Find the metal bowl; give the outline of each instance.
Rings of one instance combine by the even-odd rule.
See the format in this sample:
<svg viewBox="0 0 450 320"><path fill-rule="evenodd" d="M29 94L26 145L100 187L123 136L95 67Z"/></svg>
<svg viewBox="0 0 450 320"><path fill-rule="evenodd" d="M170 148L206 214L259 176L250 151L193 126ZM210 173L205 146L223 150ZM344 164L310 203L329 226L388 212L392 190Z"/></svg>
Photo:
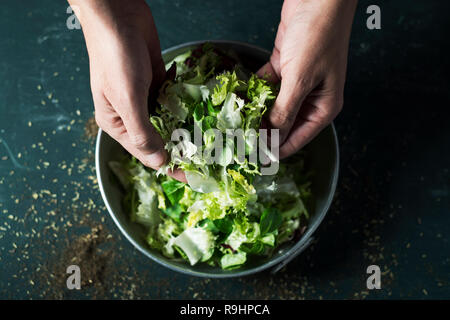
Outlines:
<svg viewBox="0 0 450 320"><path fill-rule="evenodd" d="M229 271L203 264L192 266L183 261L175 261L150 248L145 241L145 230L141 225L131 222L128 212L124 211L122 204L123 192L117 183L108 165L109 161L118 160L125 151L122 146L100 129L98 133L96 145L96 170L100 190L107 209L115 223L126 238L141 252L154 261L172 270L193 276L216 278L238 277L253 274L272 267L272 272L278 271L299 254L311 243L313 234L324 218L329 208L333 198L338 178L339 156L337 136L333 124L331 124L306 146L306 165L313 170L312 184L313 202L309 209L311 215L306 231L297 242L286 243L279 247L275 254L269 258L261 258L253 257L241 268ZM247 69L254 72L269 59L271 52L249 44L231 41L209 41L221 48L234 51ZM163 59L167 62L179 54L206 41L188 42L162 51Z"/></svg>

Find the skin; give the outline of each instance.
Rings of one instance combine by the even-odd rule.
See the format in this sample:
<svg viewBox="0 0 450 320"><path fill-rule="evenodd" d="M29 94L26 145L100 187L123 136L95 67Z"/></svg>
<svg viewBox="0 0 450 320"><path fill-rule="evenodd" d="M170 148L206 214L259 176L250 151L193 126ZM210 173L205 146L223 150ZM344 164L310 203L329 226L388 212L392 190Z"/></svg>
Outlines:
<svg viewBox="0 0 450 320"><path fill-rule="evenodd" d="M70 0L70 5L79 7L75 11L82 27L89 56L90 67L91 89L95 107L95 118L98 125L147 167L158 169L167 161L168 156L161 138L149 121L148 100L150 94L155 95L166 76L159 41L150 8L143 1L95 0ZM184 174L179 169L168 173L178 180L186 182Z"/></svg>
<svg viewBox="0 0 450 320"><path fill-rule="evenodd" d="M150 9L143 0L69 0L70 5L79 7L75 11L83 29L90 60L91 87L95 108L95 117L99 126L146 166L157 169L167 162L168 157L161 138L149 122L148 98L154 98L165 77L165 73L158 36ZM273 52L269 62L258 71L259 75L269 74L271 81L281 81L281 90L268 118L269 126L280 129L280 159L294 153L305 145L336 117L342 107L349 37L357 0L285 0ZM168 173L180 181L186 182L184 174L178 170Z"/></svg>
<svg viewBox="0 0 450 320"><path fill-rule="evenodd" d="M281 81L280 92L269 115L269 122L272 127L280 130L280 158L284 158L298 151L311 140L336 117L343 107L343 96L347 62L348 46L352 23L357 1L353 0L285 0L282 8L281 19L276 36L275 45L269 62L258 71L258 76L269 75L272 81Z"/></svg>

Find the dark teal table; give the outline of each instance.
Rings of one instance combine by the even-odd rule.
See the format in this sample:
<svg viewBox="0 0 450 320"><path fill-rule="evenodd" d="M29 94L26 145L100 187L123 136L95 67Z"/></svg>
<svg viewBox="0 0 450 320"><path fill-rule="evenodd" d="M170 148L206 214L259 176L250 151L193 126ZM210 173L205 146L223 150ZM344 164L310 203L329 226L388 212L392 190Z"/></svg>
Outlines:
<svg viewBox="0 0 450 320"><path fill-rule="evenodd" d="M443 1L376 1L382 8L382 30L370 31L365 26L366 8L373 1L361 1L357 11L351 44L345 106L336 123L341 145L341 174L336 198L327 218L316 234L315 244L276 276L264 273L245 278L226 280L210 280L193 278L172 272L152 262L134 249L120 234L105 210L96 184L93 156L94 142L88 120L93 116L93 109L89 86L88 60L81 30L67 30L65 1L13 1L3 0L0 14L0 298L265 298L323 299L360 298L449 298L450 166L449 90L448 85L449 49L448 40L450 3ZM278 23L281 1L155 1L151 2L163 49L187 41L203 39L226 39L243 41L271 49ZM65 268L72 263L81 264L83 284L82 291L75 292L65 289ZM369 291L366 287L366 267L372 264L380 265L382 290Z"/></svg>

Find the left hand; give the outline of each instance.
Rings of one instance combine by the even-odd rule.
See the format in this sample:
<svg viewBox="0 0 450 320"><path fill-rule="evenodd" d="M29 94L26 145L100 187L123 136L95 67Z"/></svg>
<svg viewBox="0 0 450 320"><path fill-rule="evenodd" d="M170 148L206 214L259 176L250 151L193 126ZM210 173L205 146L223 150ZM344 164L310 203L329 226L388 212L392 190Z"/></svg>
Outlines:
<svg viewBox="0 0 450 320"><path fill-rule="evenodd" d="M281 81L281 86L279 94L269 115L269 121L272 127L280 129L280 158L284 158L296 152L311 140L338 115L343 105L343 95L346 71L349 39L357 0L285 0L282 8L281 19L276 36L275 45L269 62L264 65L258 72L259 76L269 75L271 81Z"/></svg>

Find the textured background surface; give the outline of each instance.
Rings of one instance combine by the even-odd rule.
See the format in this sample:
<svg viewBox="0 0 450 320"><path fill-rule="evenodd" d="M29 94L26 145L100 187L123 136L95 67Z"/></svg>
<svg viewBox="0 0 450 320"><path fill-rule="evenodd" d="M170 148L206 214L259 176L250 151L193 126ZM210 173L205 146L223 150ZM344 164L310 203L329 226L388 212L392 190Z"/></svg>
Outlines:
<svg viewBox="0 0 450 320"><path fill-rule="evenodd" d="M448 38L450 3L445 1L377 1L382 10L382 31L368 31L365 26L365 9L373 1L359 1L351 43L345 107L336 122L341 145L341 174L336 199L326 220L316 234L317 242L276 277L266 273L233 280L209 280L192 278L171 272L150 261L137 251L122 237L105 210L96 184L93 156L92 104L89 86L88 59L81 31L66 29L66 4L62 1L17 1L4 0L0 13L0 298L333 298L450 298L450 244L450 147L448 72ZM163 48L198 39L224 39L245 41L271 50L282 1L173 1L153 0L151 4ZM83 289L79 292L64 290L65 268L72 262L80 263L83 273ZM365 270L369 264L378 264L383 271L381 291L369 292L365 287Z"/></svg>

